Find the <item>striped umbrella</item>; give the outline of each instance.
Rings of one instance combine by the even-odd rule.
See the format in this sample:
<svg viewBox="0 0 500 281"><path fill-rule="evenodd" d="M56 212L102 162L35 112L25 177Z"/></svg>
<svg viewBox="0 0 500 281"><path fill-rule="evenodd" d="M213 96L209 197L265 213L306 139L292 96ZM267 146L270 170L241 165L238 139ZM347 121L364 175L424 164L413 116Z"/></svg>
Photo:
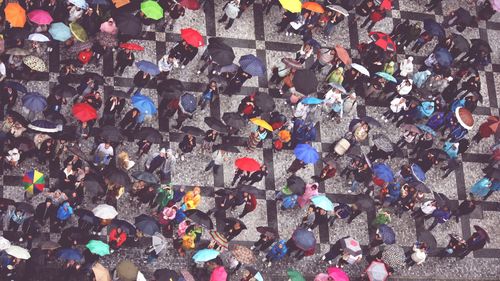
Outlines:
<svg viewBox="0 0 500 281"><path fill-rule="evenodd" d="M31 170L24 175L23 180L24 189L28 192L33 194L37 194L43 191L45 184L44 174L36 170Z"/></svg>

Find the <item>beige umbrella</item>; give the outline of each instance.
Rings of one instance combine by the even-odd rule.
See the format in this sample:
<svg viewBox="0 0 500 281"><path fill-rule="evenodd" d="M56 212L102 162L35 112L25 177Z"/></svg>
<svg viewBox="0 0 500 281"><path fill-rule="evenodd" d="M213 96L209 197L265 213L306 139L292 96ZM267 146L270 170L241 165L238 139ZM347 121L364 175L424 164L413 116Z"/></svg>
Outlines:
<svg viewBox="0 0 500 281"><path fill-rule="evenodd" d="M116 273L120 280L127 281L136 281L139 270L137 266L129 260L123 260L117 265L116 269Z"/></svg>
<svg viewBox="0 0 500 281"><path fill-rule="evenodd" d="M232 255L240 262L244 264L250 264L254 263L256 259L253 253L253 251L246 247L241 245L233 245L231 251Z"/></svg>
<svg viewBox="0 0 500 281"><path fill-rule="evenodd" d="M9 49L4 53L11 55L22 56L29 55L30 53L30 52L26 50L21 48L16 47L14 48Z"/></svg>
<svg viewBox="0 0 500 281"><path fill-rule="evenodd" d="M26 66L35 71L42 72L46 71L47 69L45 63L41 58L30 55L23 58L23 62Z"/></svg>
<svg viewBox="0 0 500 281"><path fill-rule="evenodd" d="M7 254L13 256L13 257L26 260L30 258L31 257L29 251L26 249L19 246L13 245L8 248L5 251Z"/></svg>
<svg viewBox="0 0 500 281"><path fill-rule="evenodd" d="M112 279L108 269L103 266L103 265L99 263L95 263L92 268L95 278L96 281L111 281Z"/></svg>

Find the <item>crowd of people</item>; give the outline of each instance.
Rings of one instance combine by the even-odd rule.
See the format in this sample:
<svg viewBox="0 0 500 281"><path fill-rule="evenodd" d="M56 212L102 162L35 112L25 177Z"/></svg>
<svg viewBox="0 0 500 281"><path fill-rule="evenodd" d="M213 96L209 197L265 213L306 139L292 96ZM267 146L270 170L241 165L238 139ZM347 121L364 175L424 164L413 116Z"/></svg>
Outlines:
<svg viewBox="0 0 500 281"><path fill-rule="evenodd" d="M152 242L141 254L142 261L157 269L149 280L235 280L268 280L260 271L283 260L291 269L296 261L315 254L318 225L335 229L341 219L349 224L364 212L376 216L367 226L374 234L363 248L352 234L335 241L317 262L330 268L314 277L314 281L350 280L343 268L366 261L368 266L361 276L371 280L384 280L390 275L424 263L429 255L461 259L490 242L486 227L477 224L469 238L451 232L449 245L438 245L431 231L455 218L457 223L500 188L498 168L499 150L497 134L500 116L488 116L484 122L474 122L474 112L484 100L479 70L491 64L491 44L479 38L465 38L461 32L491 18L500 7L497 0L474 1L478 11L475 17L462 7L445 16L442 24L430 19L412 22L403 19L389 34L374 30L393 8L392 0L333 0L302 2L298 0L262 0L262 12L268 14L279 6L283 14L275 29L301 46L292 57L284 57L269 71L269 93L255 92L243 97L234 112L224 112L222 118L206 117L207 131L182 123L209 110L222 94L236 99L249 79L267 76L264 62L252 54L241 56L236 64L233 48L217 36L206 40L195 28L181 28L180 41L156 62L134 59L145 48L139 43L152 29L170 32L187 10L213 9L214 1L192 0L174 1L86 0L53 0L3 1L0 19L2 61L0 65L1 164L5 174L23 171L24 199L17 201L0 197L0 213L4 235L0 240L0 280L145 280L149 273L132 261L119 258L148 239ZM295 157L286 171L273 171L284 176L284 186L276 186L275 199L281 212L303 209L303 219L290 237L280 236L279 225L258 225L260 235L249 249L234 242L246 228L246 215L257 210L258 184L268 176L268 166L248 156L269 140L275 153L293 149ZM426 172L440 168L443 180L461 166L464 152L488 138L494 139L483 174L458 205L426 183ZM197 159L210 158L202 172L218 175L232 154L238 154L233 179L215 192L215 206L204 213L203 187L186 187L175 182L176 166L195 154ZM128 92L116 89L102 94L106 81L101 74L84 70L98 66L108 56L115 55L110 76L123 77L126 69L137 69ZM433 220L417 237L418 241L410 248L399 246L390 220L395 216L422 222ZM199 56L201 66L195 75L207 75L207 85L199 96L186 91L182 81L169 78L170 73L180 73ZM369 34L370 42L361 42L350 52L338 41L325 47L343 20ZM317 140L319 122L337 125L347 121L348 128L323 156L311 144ZM230 0L216 14L229 30L255 2L251 0ZM26 87L26 81L39 80L54 64L61 68L48 97ZM321 184L340 177L353 203L348 205L319 192ZM168 249L190 261L190 268L169 269L156 262ZM163 133L151 124L169 120L176 123L167 130L183 133L178 145L165 143ZM365 104L385 108L381 119L357 113L357 105L361 98ZM140 215L128 222L120 213L122 203L136 209ZM245 147L237 146L230 139L251 126ZM419 67L414 56L436 42ZM107 269L103 256L118 255L119 264ZM307 165L320 165L319 173L300 177ZM141 90L156 87L158 105ZM287 100L286 112L276 111L275 99ZM300 271L287 270L290 280L305 280ZM57 242L41 232L46 229L61 236ZM401 130L390 135L385 134L390 122ZM431 0L425 7L430 11L439 6L440 0ZM71 58L62 61L54 57L55 49ZM56 182L47 180L49 170L58 172ZM214 218L221 218L222 227L215 228ZM364 154L360 146L370 144L370 151ZM398 157L398 167L390 163ZM135 154L128 148L137 145Z"/></svg>

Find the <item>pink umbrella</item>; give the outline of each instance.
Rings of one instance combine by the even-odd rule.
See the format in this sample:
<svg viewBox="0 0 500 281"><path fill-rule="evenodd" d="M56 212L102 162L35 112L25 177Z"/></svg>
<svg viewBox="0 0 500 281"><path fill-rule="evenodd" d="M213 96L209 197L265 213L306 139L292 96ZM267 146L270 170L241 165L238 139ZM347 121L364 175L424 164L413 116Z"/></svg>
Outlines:
<svg viewBox="0 0 500 281"><path fill-rule="evenodd" d="M500 11L500 0L490 0L491 5L494 10L499 11Z"/></svg>
<svg viewBox="0 0 500 281"><path fill-rule="evenodd" d="M49 24L52 23L53 19L52 17L47 11L43 10L34 10L30 12L29 11L28 16L29 20L34 23L41 25Z"/></svg>
<svg viewBox="0 0 500 281"><path fill-rule="evenodd" d="M329 281L331 280L329 275L324 273L319 273L321 274L316 275L314 281Z"/></svg>
<svg viewBox="0 0 500 281"><path fill-rule="evenodd" d="M107 21L102 23L100 27L100 31L114 35L116 35L118 32L117 26L112 18L111 18Z"/></svg>
<svg viewBox="0 0 500 281"><path fill-rule="evenodd" d="M210 279L210 281L226 281L227 279L227 274L223 266L218 266L220 267L215 268L212 272Z"/></svg>
<svg viewBox="0 0 500 281"><path fill-rule="evenodd" d="M349 277L348 276L344 271L339 268L335 267L329 267L327 271L329 276L335 280L336 281L349 281Z"/></svg>

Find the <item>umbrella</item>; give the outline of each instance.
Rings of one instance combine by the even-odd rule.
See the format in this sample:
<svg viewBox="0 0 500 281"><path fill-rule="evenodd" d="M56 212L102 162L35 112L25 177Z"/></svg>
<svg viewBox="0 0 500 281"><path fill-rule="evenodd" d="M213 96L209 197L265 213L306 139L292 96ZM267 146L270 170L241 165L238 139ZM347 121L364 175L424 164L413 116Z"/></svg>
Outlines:
<svg viewBox="0 0 500 281"><path fill-rule="evenodd" d="M75 96L77 93L76 89L66 84L59 84L52 88L52 93L58 96L63 97L67 97L69 98Z"/></svg>
<svg viewBox="0 0 500 281"><path fill-rule="evenodd" d="M324 102L324 100L315 97L309 96L307 97L306 97L299 101L301 102L301 103L309 105L315 105L320 104Z"/></svg>
<svg viewBox="0 0 500 281"><path fill-rule="evenodd" d="M270 112L274 110L275 106L275 102L273 98L273 97L268 94L264 93L257 93L255 96L255 104L261 111L266 112Z"/></svg>
<svg viewBox="0 0 500 281"><path fill-rule="evenodd" d="M88 3L84 0L69 0L68 2L76 6L77 7L85 10L88 9Z"/></svg>
<svg viewBox="0 0 500 281"><path fill-rule="evenodd" d="M42 250L54 250L59 248L62 246L58 243L53 241L47 240L49 241L43 241L38 244L38 247Z"/></svg>
<svg viewBox="0 0 500 281"><path fill-rule="evenodd" d="M397 80L391 75L385 72L376 72L375 74L380 77L381 77L386 80L394 83L397 83Z"/></svg>
<svg viewBox="0 0 500 281"><path fill-rule="evenodd" d="M470 39L472 46L476 46L479 52L480 51L484 51L484 52L488 53L492 52L492 50L488 42L485 41L481 39Z"/></svg>
<svg viewBox="0 0 500 281"><path fill-rule="evenodd" d="M89 249L91 253L101 256L104 256L110 254L110 252L109 245L99 240L91 240L86 244L86 248L88 248Z"/></svg>
<svg viewBox="0 0 500 281"><path fill-rule="evenodd" d="M10 27L17 27L22 28L25 26L26 20L26 10L17 2L9 2L5 7L4 11L5 15L5 20L10 23Z"/></svg>
<svg viewBox="0 0 500 281"><path fill-rule="evenodd" d="M48 31L54 40L63 42L71 38L71 32L69 27L63 23L62 22L58 22L56 23L52 23Z"/></svg>
<svg viewBox="0 0 500 281"><path fill-rule="evenodd" d="M143 51L144 49L144 47L138 44L134 43L133 43L127 42L129 43L121 43L119 46L120 48L125 49L136 51Z"/></svg>
<svg viewBox="0 0 500 281"><path fill-rule="evenodd" d="M115 96L121 98L128 98L129 96L129 94L124 91L118 90L114 90L111 94L111 96Z"/></svg>
<svg viewBox="0 0 500 281"><path fill-rule="evenodd" d="M97 41L101 46L111 48L118 46L118 40L116 36L112 34L105 32L98 32L95 37Z"/></svg>
<svg viewBox="0 0 500 281"><path fill-rule="evenodd" d="M395 52L396 50L396 46L390 36L384 33L380 32L370 32L369 35L370 38L375 44L376 45L384 50Z"/></svg>
<svg viewBox="0 0 500 281"><path fill-rule="evenodd" d="M121 260L116 267L116 275L121 279L119 280L129 281L133 281L137 280L137 276L139 272L139 270L137 266L129 260Z"/></svg>
<svg viewBox="0 0 500 281"><path fill-rule="evenodd" d="M387 264L392 267L396 269L401 269L404 267L406 258L404 249L400 246L396 244L391 244L393 245L387 245L384 249L382 253L382 260Z"/></svg>
<svg viewBox="0 0 500 281"><path fill-rule="evenodd" d="M122 141L123 137L123 136L118 128L114 126L107 125L103 127L102 127L98 135L101 138L108 141L113 142L118 142Z"/></svg>
<svg viewBox="0 0 500 281"><path fill-rule="evenodd" d="M411 165L411 170L414 178L419 181L422 182L423 182L426 180L426 176L424 171L423 170L419 165L414 163L414 164Z"/></svg>
<svg viewBox="0 0 500 281"><path fill-rule="evenodd" d="M135 225L136 229L147 235L151 236L158 232L160 232L160 228L157 221L152 217L143 214L135 218Z"/></svg>
<svg viewBox="0 0 500 281"><path fill-rule="evenodd" d="M150 0L149 0L142 2L140 6L142 13L146 16L144 17L152 19L154 20L158 20L162 18L164 14L163 8L158 4L158 2Z"/></svg>
<svg viewBox="0 0 500 281"><path fill-rule="evenodd" d="M245 119L239 114L235 112L225 112L222 117L222 119L225 123L227 126L238 129L244 128L247 123L247 120Z"/></svg>
<svg viewBox="0 0 500 281"><path fill-rule="evenodd" d="M302 161L307 164L313 164L319 160L320 156L318 152L309 144L298 144L294 150L294 155L295 153L296 158Z"/></svg>
<svg viewBox="0 0 500 281"><path fill-rule="evenodd" d="M450 52L446 48L440 47L439 49L438 47L434 53L435 58L438 64L443 67L450 67L453 61L453 57Z"/></svg>
<svg viewBox="0 0 500 281"><path fill-rule="evenodd" d="M226 151L227 152L236 153L240 153L240 151L237 147L225 144L221 144L213 146L213 151L220 150Z"/></svg>
<svg viewBox="0 0 500 281"><path fill-rule="evenodd" d="M69 24L69 26L71 33L75 38L77 40L81 42L84 42L88 40L88 36L84 28L80 25L77 23L73 22Z"/></svg>
<svg viewBox="0 0 500 281"><path fill-rule="evenodd" d="M10 246L11 248L11 244L10 241L5 238L2 236L0 236L0 251L3 251L9 248Z"/></svg>
<svg viewBox="0 0 500 281"><path fill-rule="evenodd" d="M175 281L179 279L179 275L176 271L169 269L165 268L163 269L159 269L155 270L153 275L155 280L162 281Z"/></svg>
<svg viewBox="0 0 500 281"><path fill-rule="evenodd" d="M106 268L101 264L97 262L95 262L92 267L92 271L94 275L96 281L111 281L112 279L108 269Z"/></svg>
<svg viewBox="0 0 500 281"><path fill-rule="evenodd" d="M467 39L463 36L459 34L455 33L454 33L450 36L452 36L453 46L452 48L459 50L461 51L459 52L465 52L469 50L470 48L470 44Z"/></svg>
<svg viewBox="0 0 500 281"><path fill-rule="evenodd" d="M205 45L203 37L198 31L192 28L188 28L184 29L181 29L181 38L187 43L192 46L197 48Z"/></svg>
<svg viewBox="0 0 500 281"><path fill-rule="evenodd" d="M305 95L308 95L314 92L316 92L318 84L318 81L316 77L315 72L309 69L302 69L296 71L292 81L293 85L297 91Z"/></svg>
<svg viewBox="0 0 500 281"><path fill-rule="evenodd" d="M272 126L266 121L260 118L253 118L249 120L256 125L265 129L272 132L273 130Z"/></svg>
<svg viewBox="0 0 500 281"><path fill-rule="evenodd" d="M5 53L9 55L21 56L25 56L30 54L30 52L28 50L16 47L14 48L8 49Z"/></svg>
<svg viewBox="0 0 500 281"><path fill-rule="evenodd" d="M22 84L18 82L14 81L4 81L4 88L11 88L19 92L26 94L28 91L25 85Z"/></svg>
<svg viewBox="0 0 500 281"><path fill-rule="evenodd" d="M260 226L256 228L257 232L258 232L267 236L271 238L277 239L279 238L279 234L277 229L270 227L269 227Z"/></svg>
<svg viewBox="0 0 500 281"><path fill-rule="evenodd" d="M260 59L256 57L252 54L248 54L240 57L239 62L241 69L245 72L253 76L263 76L265 73L265 67L263 63Z"/></svg>
<svg viewBox="0 0 500 281"><path fill-rule="evenodd" d="M113 19L114 19L120 33L124 35L128 35L134 37L138 36L141 34L142 30L142 24L140 19L132 14L124 12L121 12L114 15L113 14Z"/></svg>
<svg viewBox="0 0 500 281"><path fill-rule="evenodd" d="M221 247L227 249L228 247L228 242L225 236L217 231L213 230L210 230L209 233L210 236L215 243Z"/></svg>
<svg viewBox="0 0 500 281"><path fill-rule="evenodd" d="M16 210L19 210L23 212L33 214L35 211L34 206L26 202L16 202L15 205Z"/></svg>
<svg viewBox="0 0 500 281"><path fill-rule="evenodd" d="M184 213L188 219L189 218L192 221L208 229L212 229L214 225L209 215L204 212L201 211L196 209L189 209L191 210L186 210Z"/></svg>
<svg viewBox="0 0 500 281"><path fill-rule="evenodd" d="M400 129L404 131L412 132L417 134L421 134L422 133L421 129L417 126L413 124L404 124L400 126Z"/></svg>
<svg viewBox="0 0 500 281"><path fill-rule="evenodd" d="M198 0L181 0L179 4L187 9L192 10L196 10L200 9L200 2L199 4Z"/></svg>
<svg viewBox="0 0 500 281"><path fill-rule="evenodd" d="M426 185L422 182L418 182L418 181L414 183L409 184L413 187L418 191L422 192L423 193L430 193L431 191L431 189Z"/></svg>
<svg viewBox="0 0 500 281"><path fill-rule="evenodd" d="M209 43L207 47L207 51L213 61L222 66L229 65L232 63L235 58L235 55L233 49L229 45L225 44L221 38L213 37L215 38L210 38L208 41Z"/></svg>
<svg viewBox="0 0 500 281"><path fill-rule="evenodd" d="M315 206L320 208L326 211L332 211L334 208L334 206L330 199L324 195L318 195L311 198L311 201Z"/></svg>
<svg viewBox="0 0 500 281"><path fill-rule="evenodd" d="M10 205L14 205L15 203L15 201L11 199L0 197L0 206L5 207Z"/></svg>
<svg viewBox="0 0 500 281"><path fill-rule="evenodd" d="M243 158L236 159L235 164L238 169L249 172L254 172L260 170L260 168L261 164L259 162L252 158L247 157L243 157Z"/></svg>
<svg viewBox="0 0 500 281"><path fill-rule="evenodd" d="M120 228L126 233L130 236L135 236L136 232L136 229L134 225L125 220L113 219L111 222L110 226L113 228Z"/></svg>
<svg viewBox="0 0 500 281"><path fill-rule="evenodd" d="M310 250L315 248L316 244L316 239L313 232L303 228L297 228L292 235L292 238L294 242L297 247L304 251L310 251Z"/></svg>
<svg viewBox="0 0 500 281"><path fill-rule="evenodd" d="M230 250L233 256L234 257L240 262L244 264L251 264L255 262L256 260L255 256L253 252L253 251L246 247L241 245L233 245L231 250Z"/></svg>
<svg viewBox="0 0 500 281"><path fill-rule="evenodd" d="M23 63L32 70L39 72L43 72L47 70L45 63L41 58L30 55L29 56L25 56L23 59Z"/></svg>
<svg viewBox="0 0 500 281"><path fill-rule="evenodd" d="M389 273L388 273L385 265L383 262L373 261L372 262L368 267L366 270L366 274L368 277L370 281L384 281L388 279Z"/></svg>
<svg viewBox="0 0 500 281"><path fill-rule="evenodd" d="M89 104L87 103L78 103L73 105L72 110L73 116L78 120L82 122L86 122L92 120L97 119L97 113L96 109Z"/></svg>
<svg viewBox="0 0 500 281"><path fill-rule="evenodd" d="M135 171L130 175L134 178L138 180L153 184L158 183L159 183L159 180L156 175L146 171Z"/></svg>
<svg viewBox="0 0 500 281"><path fill-rule="evenodd" d="M115 167L108 167L103 171L104 177L110 183L115 185L120 186L128 187L131 184L130 179L127 173L127 172L124 171Z"/></svg>
<svg viewBox="0 0 500 281"><path fill-rule="evenodd" d="M478 225L475 225L473 226L476 231L485 241L489 243L490 242L490 238L487 232L483 228Z"/></svg>
<svg viewBox="0 0 500 281"><path fill-rule="evenodd" d="M82 75L82 80L86 80L91 79L95 81L95 83L100 84L104 84L104 77L97 73L93 72L85 72L83 76Z"/></svg>
<svg viewBox="0 0 500 281"><path fill-rule="evenodd" d="M78 53L85 50L90 49L93 47L94 43L93 41L88 41L82 42L76 41L68 50L69 52L74 53Z"/></svg>
<svg viewBox="0 0 500 281"><path fill-rule="evenodd" d="M24 189L28 192L32 194L37 194L44 191L45 185L45 181L44 174L36 170L31 170L25 174L22 181L23 181Z"/></svg>
<svg viewBox="0 0 500 281"><path fill-rule="evenodd" d="M394 146L393 144L387 136L382 134L377 134L373 136L373 142L376 147L381 150L387 152L391 152L394 150Z"/></svg>
<svg viewBox="0 0 500 281"><path fill-rule="evenodd" d="M137 109L142 113L140 114L149 115L154 115L157 111L156 107L153 101L150 97L140 94L135 94L131 99L132 106Z"/></svg>
<svg viewBox="0 0 500 281"><path fill-rule="evenodd" d="M306 185L303 179L297 176L293 175L287 179L286 186L287 188L295 194L300 195L304 194L305 189L305 185Z"/></svg>
<svg viewBox="0 0 500 281"><path fill-rule="evenodd" d="M15 139L18 146L18 149L23 152L28 152L36 148L34 143L32 139L31 139L27 137L23 136Z"/></svg>
<svg viewBox="0 0 500 281"><path fill-rule="evenodd" d="M41 25L45 25L50 24L53 20L52 16L47 11L38 9L36 10L32 10L32 11L28 13L28 17L31 22Z"/></svg>
<svg viewBox="0 0 500 281"><path fill-rule="evenodd" d="M495 11L500 11L500 0L489 0L490 3L492 7Z"/></svg>
<svg viewBox="0 0 500 281"><path fill-rule="evenodd" d="M243 192L247 192L253 194L255 194L259 192L259 189L254 186L250 185L246 185L240 184L237 187L237 189Z"/></svg>
<svg viewBox="0 0 500 281"><path fill-rule="evenodd" d="M378 227L379 234L382 238L383 242L388 245L393 244L396 242L396 235L393 229L389 226L385 224L383 224Z"/></svg>
<svg viewBox="0 0 500 281"><path fill-rule="evenodd" d="M420 242L424 243L428 246L427 250L429 254L430 253L437 249L437 243L436 239L433 235L429 230L424 230L417 235L417 240Z"/></svg>
<svg viewBox="0 0 500 281"><path fill-rule="evenodd" d="M287 269L287 274L289 279L287 280L294 281L306 281L306 280L299 271L291 269Z"/></svg>
<svg viewBox="0 0 500 281"><path fill-rule="evenodd" d="M335 48L336 54L339 59L346 65L348 65L352 63L352 61L349 54L345 48L339 45L338 44ZM333 6L335 6L334 4Z"/></svg>
<svg viewBox="0 0 500 281"><path fill-rule="evenodd" d="M355 63L353 63L352 62L351 67L359 72L364 75L369 77L370 75L369 71L363 66L359 64Z"/></svg>
<svg viewBox="0 0 500 281"><path fill-rule="evenodd" d="M314 2L305 2L304 4L303 2L302 8L308 10L318 13L324 13L324 9L322 5L318 3Z"/></svg>
<svg viewBox="0 0 500 281"><path fill-rule="evenodd" d="M445 207L450 206L450 200L445 194L436 192L434 190L433 194L436 201L436 205L441 208Z"/></svg>
<svg viewBox="0 0 500 281"><path fill-rule="evenodd" d="M107 21L103 22L100 26L99 30L102 32L104 32L110 34L115 35L118 33L118 29L114 20L110 19ZM129 44L127 43L121 43L124 44Z"/></svg>
<svg viewBox="0 0 500 281"><path fill-rule="evenodd" d="M95 216L92 211L84 209L78 209L74 212L79 218L80 216L79 223L80 221L80 220L89 224L90 225L99 225L100 221L100 219Z"/></svg>
<svg viewBox="0 0 500 281"><path fill-rule="evenodd" d="M152 237L152 246L154 250L157 255L166 248L167 244L166 238L160 233L156 232Z"/></svg>
<svg viewBox="0 0 500 281"><path fill-rule="evenodd" d="M343 15L344 16L348 16L349 12L344 8L338 5L329 5L325 7L328 8L330 10L334 11Z"/></svg>
<svg viewBox="0 0 500 281"><path fill-rule="evenodd" d="M213 249L202 249L198 251L192 257L195 262L204 262L212 260L219 256L220 252Z"/></svg>
<svg viewBox="0 0 500 281"><path fill-rule="evenodd" d="M376 177L388 183L388 182L392 182L394 179L394 175L391 169L387 164L383 163L378 163L374 165L373 166L373 172Z"/></svg>
<svg viewBox="0 0 500 281"><path fill-rule="evenodd" d="M160 72L160 71L158 67L155 63L149 61L143 60L136 62L136 66L141 70L154 76L158 75ZM153 1L149 1L147 2L151 2Z"/></svg>
<svg viewBox="0 0 500 281"><path fill-rule="evenodd" d="M163 96L175 97L179 97L183 94L184 88L184 87L181 81L174 79L167 79L158 84L157 91L158 89L158 94L159 94Z"/></svg>
<svg viewBox="0 0 500 281"><path fill-rule="evenodd" d="M284 9L293 13L296 13L301 12L302 8L302 4L300 0L279 0L280 3Z"/></svg>
<svg viewBox="0 0 500 281"><path fill-rule="evenodd" d="M445 36L445 31L443 27L437 22L434 19L428 18L423 21L424 23L424 30L428 32L428 33L432 35L440 38L444 38Z"/></svg>
<svg viewBox="0 0 500 281"><path fill-rule="evenodd" d="M181 131L190 135L197 136L204 136L205 134L205 133L202 129L192 126L183 126L181 129Z"/></svg>
<svg viewBox="0 0 500 281"><path fill-rule="evenodd" d="M195 280L192 274L186 270L184 269L180 270L180 272L181 274L184 279L184 281L195 281Z"/></svg>
<svg viewBox="0 0 500 281"><path fill-rule="evenodd" d="M160 132L156 129L151 127L142 127L138 133L137 133L136 137L140 139L150 141L148 142L160 144L163 142L163 137Z"/></svg>
<svg viewBox="0 0 500 281"><path fill-rule="evenodd" d="M184 93L180 98L179 105L182 111L189 113L193 113L196 109L197 105L196 98L193 94L188 93Z"/></svg>
<svg viewBox="0 0 500 281"><path fill-rule="evenodd" d="M57 254L58 258L64 260L72 260L78 262L83 261L83 256L79 250L72 248L63 248L65 249L60 249Z"/></svg>
<svg viewBox="0 0 500 281"><path fill-rule="evenodd" d="M464 128L468 130L471 130L474 124L474 120L472 115L470 111L467 109L463 107L457 107L455 110L455 117L456 117L459 124Z"/></svg>
<svg viewBox="0 0 500 281"><path fill-rule="evenodd" d="M19 246L13 245L10 246L10 247L5 250L5 253L16 258L26 260L30 259L31 256L28 250Z"/></svg>
<svg viewBox="0 0 500 281"><path fill-rule="evenodd" d="M110 205L105 204L101 204L97 206L92 210L92 211L95 216L102 219L111 219L115 218L118 214L118 213L114 207Z"/></svg>
<svg viewBox="0 0 500 281"><path fill-rule="evenodd" d="M341 244L344 250L345 251L350 254L354 256L356 256L362 253L361 247L358 241L352 238L352 237L348 237L341 240Z"/></svg>
<svg viewBox="0 0 500 281"><path fill-rule="evenodd" d="M304 65L299 62L296 60L292 58L282 58L281 61L287 66L291 68L298 69L304 69Z"/></svg>
<svg viewBox="0 0 500 281"><path fill-rule="evenodd" d="M28 129L29 128L35 131L49 133L53 133L60 132L63 130L63 126L61 125L56 124L46 120L35 120L28 125Z"/></svg>
<svg viewBox="0 0 500 281"><path fill-rule="evenodd" d="M419 129L423 132L431 134L432 136L436 136L436 132L430 127L426 125L422 124L419 124L415 126L419 128L417 129Z"/></svg>
<svg viewBox="0 0 500 281"><path fill-rule="evenodd" d="M489 123L488 127L495 133L496 133L500 124L500 118L497 116L489 116L487 119L488 125Z"/></svg>
<svg viewBox="0 0 500 281"><path fill-rule="evenodd" d="M216 118L212 117L205 117L204 120L205 123L212 129L219 132L220 133L226 133L228 132L227 127L222 121Z"/></svg>
<svg viewBox="0 0 500 281"><path fill-rule="evenodd" d="M332 281L349 281L349 277L348 276L342 269L335 267L329 267L327 271L328 275L334 280Z"/></svg>
<svg viewBox="0 0 500 281"><path fill-rule="evenodd" d="M28 40L38 42L48 42L51 40L48 37L40 33L33 33L28 36Z"/></svg>

